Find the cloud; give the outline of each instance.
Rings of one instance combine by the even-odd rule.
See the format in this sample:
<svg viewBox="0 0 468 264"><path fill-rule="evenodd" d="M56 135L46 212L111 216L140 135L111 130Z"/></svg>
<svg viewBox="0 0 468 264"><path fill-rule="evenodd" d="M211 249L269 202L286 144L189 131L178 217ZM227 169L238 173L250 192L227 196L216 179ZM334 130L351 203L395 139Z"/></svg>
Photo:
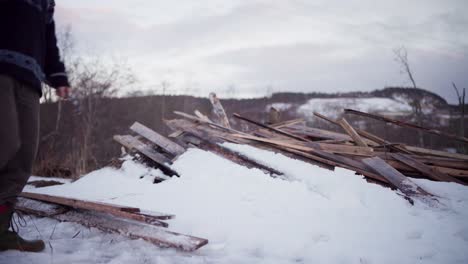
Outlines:
<svg viewBox="0 0 468 264"><path fill-rule="evenodd" d="M454 101L454 94L445 87L455 80L460 86L468 85L468 81L465 73L468 65L468 35L464 33L468 27L468 5L462 0L374 1L370 0L326 1L293 0L289 1L263 0L239 0L227 1L205 0L197 1L181 0L173 2L161 1L133 1L131 5L126 1L114 1L111 7L99 1L84 0L80 1L62 0L57 13L58 21L72 24L83 52L93 49L102 54L116 54L126 57L141 78L144 87L152 87L164 80L172 82L172 88L184 91L190 87L202 93L235 85L239 93L245 95L259 94L267 87L284 90L305 91L344 91L362 89L379 89L385 86L406 84L406 77L399 74L399 66L393 61L392 49L402 45L407 47L418 84Z"/></svg>

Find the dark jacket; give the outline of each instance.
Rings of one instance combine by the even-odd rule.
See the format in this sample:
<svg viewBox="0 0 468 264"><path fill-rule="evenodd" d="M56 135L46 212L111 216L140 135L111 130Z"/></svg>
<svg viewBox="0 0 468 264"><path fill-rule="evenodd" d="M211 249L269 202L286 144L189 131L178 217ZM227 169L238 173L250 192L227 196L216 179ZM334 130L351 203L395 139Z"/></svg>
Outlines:
<svg viewBox="0 0 468 264"><path fill-rule="evenodd" d="M60 59L55 32L55 23L53 17L55 2L54 0L0 0L0 74L6 74L16 79L21 82L28 84L41 93L41 83L44 82L55 88L69 85L64 65Z"/></svg>

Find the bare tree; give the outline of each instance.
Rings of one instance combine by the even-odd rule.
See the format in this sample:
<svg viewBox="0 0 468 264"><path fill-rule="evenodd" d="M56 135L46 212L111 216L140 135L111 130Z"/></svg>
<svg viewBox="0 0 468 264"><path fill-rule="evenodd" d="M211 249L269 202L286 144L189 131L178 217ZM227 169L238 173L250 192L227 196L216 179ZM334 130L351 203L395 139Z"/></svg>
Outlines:
<svg viewBox="0 0 468 264"><path fill-rule="evenodd" d="M70 142L66 145L70 148L67 152L68 157L57 157L54 159L61 159L62 165L64 161L69 161L68 167L72 169L75 176L81 175L93 169L93 165L97 165L97 160L94 155L94 150L99 146L95 136L99 131L103 118L103 110L101 101L107 98L116 96L121 88L133 85L136 81L132 71L123 60L115 59L109 59L101 55L95 56L87 56L76 51L71 26L58 31L58 37L59 47L66 66L72 89L71 101L67 102L57 101L57 107L58 105L55 130L42 139L43 143L53 137L52 136L59 135L60 125L61 122L69 127L73 127L71 135L65 135L59 140ZM67 116L67 119L62 118L62 104L70 104L74 109L72 116ZM48 87L50 95L50 101L56 101L55 96ZM49 153L64 153L57 151L52 151Z"/></svg>
<svg viewBox="0 0 468 264"><path fill-rule="evenodd" d="M411 82L414 89L417 89L416 81L415 81L413 73L409 62L407 49L403 46L394 50L395 58L398 64L402 67L401 72L407 74ZM412 99L411 97L410 105L412 109L412 113L418 125L422 126L423 124L424 115L422 109L422 97L416 92ZM422 132L418 132L419 144L422 148L424 145L424 136Z"/></svg>
<svg viewBox="0 0 468 264"><path fill-rule="evenodd" d="M463 88L463 90L459 90L456 85L452 81L452 85L456 93L459 104L460 112L460 119L459 135L462 137L466 136L465 135L465 102L466 92L466 88ZM461 143L460 148L463 153L466 151L465 146Z"/></svg>

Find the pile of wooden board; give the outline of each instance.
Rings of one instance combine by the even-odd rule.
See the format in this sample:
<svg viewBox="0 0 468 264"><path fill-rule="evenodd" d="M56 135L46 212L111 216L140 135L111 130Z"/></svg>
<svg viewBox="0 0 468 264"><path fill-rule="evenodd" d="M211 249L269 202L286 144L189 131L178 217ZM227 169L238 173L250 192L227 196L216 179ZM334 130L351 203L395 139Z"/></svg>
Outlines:
<svg viewBox="0 0 468 264"><path fill-rule="evenodd" d="M259 148L281 153L293 158L303 160L331 170L337 167L349 169L365 177L368 181L400 190L410 202L415 197L435 197L412 181L409 177L424 178L436 181L454 182L465 185L468 183L468 155L428 149L390 142L366 131L354 128L345 118L333 120L317 113L314 115L339 127L343 132L335 132L306 126L304 121L300 119L267 125L237 114L233 114L233 118L246 122L258 128L247 132L232 128L221 104L214 94L209 97L213 105L212 120L206 115L196 110L194 115L180 112L174 113L182 118L164 121L175 132L167 138L136 122L130 129L138 135L114 136L116 140L128 149L140 154L155 166L162 169L168 176L179 176L169 165L189 147L195 147L211 152L247 167L260 169L275 177L284 174L273 168L275 164L264 164L224 147L218 143L227 142L251 145ZM468 139L377 115L346 109L345 113L358 115L420 130L468 143Z"/></svg>
<svg viewBox="0 0 468 264"><path fill-rule="evenodd" d="M16 205L16 209L25 213L43 217L47 217L56 219L60 221L78 223L88 227L97 228L105 232L116 233L134 239L142 239L160 247L170 247L185 251L193 251L207 244L209 240L173 232L166 230L169 225L166 221L174 218L174 215L155 212L143 211L138 208L105 203L35 193L23 192L19 198Z"/></svg>

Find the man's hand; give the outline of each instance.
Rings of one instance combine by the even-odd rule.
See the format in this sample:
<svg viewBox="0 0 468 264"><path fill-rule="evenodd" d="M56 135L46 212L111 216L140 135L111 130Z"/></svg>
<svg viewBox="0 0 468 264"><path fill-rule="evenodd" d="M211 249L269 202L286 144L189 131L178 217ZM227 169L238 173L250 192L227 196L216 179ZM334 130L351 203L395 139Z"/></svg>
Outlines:
<svg viewBox="0 0 468 264"><path fill-rule="evenodd" d="M56 89L56 95L63 99L68 99L70 95L70 92L71 88L67 86L61 86Z"/></svg>

